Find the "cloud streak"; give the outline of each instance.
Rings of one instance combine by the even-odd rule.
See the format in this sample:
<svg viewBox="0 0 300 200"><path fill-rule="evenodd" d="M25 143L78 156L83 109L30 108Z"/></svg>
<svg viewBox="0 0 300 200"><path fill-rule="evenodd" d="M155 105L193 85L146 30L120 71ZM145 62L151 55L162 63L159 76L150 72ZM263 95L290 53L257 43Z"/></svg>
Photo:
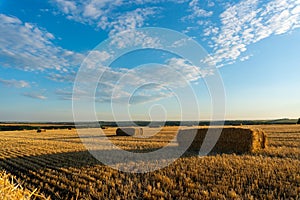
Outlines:
<svg viewBox="0 0 300 200"><path fill-rule="evenodd" d="M41 94L36 93L32 92L27 92L29 93L23 93L22 95L26 97L32 98L33 99L46 100L47 98L47 97Z"/></svg>
<svg viewBox="0 0 300 200"><path fill-rule="evenodd" d="M91 76L96 72L93 70L88 74L82 76L83 80L76 80L80 82L82 87L76 88L81 91L89 91L93 85L98 84L97 90L95 96L87 96L89 93L76 92L77 94L76 98L82 98L90 100L94 99L98 102L111 102L121 103L140 104L155 101L172 96L174 91L188 87L193 83L205 76L210 75L212 72L200 69L200 68L191 64L184 59L175 57L165 61L165 64L152 64L142 65L136 68L131 69L121 68L105 68L101 71L102 75L99 81L97 77ZM71 99L71 93L63 91L56 91L60 95L60 99ZM90 91L93 95L95 91ZM96 66L95 69L99 69Z"/></svg>
<svg viewBox="0 0 300 200"><path fill-rule="evenodd" d="M132 9L132 5L139 5L151 2L151 1L138 1L116 0L93 0L87 1L79 0L81 1L61 0L53 0L52 2L58 9L62 14L66 15L67 19L73 20L81 23L88 24L96 28L100 28L109 32L110 35L123 31L135 29L143 26L145 21L148 17L152 16L159 12L159 8L153 6L149 6L144 8L140 8ZM118 10L121 6L127 12L119 12ZM151 3L156 3L154 1Z"/></svg>
<svg viewBox="0 0 300 200"><path fill-rule="evenodd" d="M243 60L250 57L242 55L245 53L249 45L256 43L270 36L283 34L300 27L300 1L288 0L275 0L268 3L264 4L257 0L246 0L228 7L220 16L221 25L210 26L204 31L206 36L208 36L212 41L211 47L213 48L213 60L220 67L225 65L234 63L238 59Z"/></svg>
<svg viewBox="0 0 300 200"><path fill-rule="evenodd" d="M193 0L189 2L189 9L191 13L191 14L182 18L182 20L192 20L196 19L203 18L211 17L213 15L213 11L208 11L202 8L201 8L200 4L198 0Z"/></svg>
<svg viewBox="0 0 300 200"><path fill-rule="evenodd" d="M161 7L162 3L171 2L175 4L184 4L187 6L186 15L180 19L186 22L192 22L205 27L202 35L207 38L208 44L211 48L211 53L213 57L212 61L221 67L227 64L232 64L238 60L244 61L252 57L246 53L248 46L272 35L278 35L283 34L300 27L300 5L299 0L275 0L266 2L262 2L257 0L244 0L237 3L227 3L201 2L197 0L185 1L158 0L154 1L134 1L116 0L118 1L106 0L75 1L67 0L52 0L53 4L58 8L61 13L65 14L68 19L87 24L100 28L106 31L111 35L128 30L133 30L143 26L156 16L160 16L165 8ZM225 7L224 11L218 16L212 10L216 5ZM120 47L127 46L126 39L121 38L118 44ZM126 38L129 40L141 38L143 36L134 35L134 30L132 33L133 37ZM141 7L142 4L144 8L139 8L131 9L135 6ZM207 4L207 9L203 8L203 4ZM118 11L122 6L122 12Z"/></svg>
<svg viewBox="0 0 300 200"><path fill-rule="evenodd" d="M0 58L1 56L0 65L27 71L43 71L47 70L66 71L73 66L79 65L84 56L82 54L67 50L58 46L53 43L55 36L52 34L34 24L23 22L19 19L17 17L0 14Z"/></svg>
<svg viewBox="0 0 300 200"><path fill-rule="evenodd" d="M23 80L14 80L16 79L9 80L1 79L0 77L0 83L4 85L9 87L22 88L26 88L30 87L30 83L27 82Z"/></svg>

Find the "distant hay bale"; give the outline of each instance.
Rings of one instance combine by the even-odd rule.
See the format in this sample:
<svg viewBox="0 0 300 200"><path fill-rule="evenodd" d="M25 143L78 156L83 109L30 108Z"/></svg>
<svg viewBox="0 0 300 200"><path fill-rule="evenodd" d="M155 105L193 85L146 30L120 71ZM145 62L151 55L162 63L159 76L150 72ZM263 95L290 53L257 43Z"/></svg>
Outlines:
<svg viewBox="0 0 300 200"><path fill-rule="evenodd" d="M267 143L267 139L266 135L262 130L258 129L236 128L230 127L226 127L221 130L218 128L211 128L211 135L218 131L222 131L221 134L211 152L218 153L239 153L254 152L258 150L266 148ZM180 146L184 146L187 142L189 138L194 137L194 139L188 149L188 151L199 151L201 147L208 130L208 128L201 128L197 129L183 129L178 131L177 140Z"/></svg>
<svg viewBox="0 0 300 200"><path fill-rule="evenodd" d="M154 126L156 127L152 127L148 126L150 127L143 127L143 136L144 138L148 138L154 136L159 133L162 129L163 128L159 127Z"/></svg>
<svg viewBox="0 0 300 200"><path fill-rule="evenodd" d="M37 129L37 133L46 132L46 129Z"/></svg>
<svg viewBox="0 0 300 200"><path fill-rule="evenodd" d="M116 130L116 135L119 136L133 136L143 138L151 137L160 132L161 130L161 128L157 128L143 127L121 127Z"/></svg>
<svg viewBox="0 0 300 200"><path fill-rule="evenodd" d="M143 134L143 128L125 127L121 127L123 128L118 128L116 131L116 135L119 136L142 136Z"/></svg>

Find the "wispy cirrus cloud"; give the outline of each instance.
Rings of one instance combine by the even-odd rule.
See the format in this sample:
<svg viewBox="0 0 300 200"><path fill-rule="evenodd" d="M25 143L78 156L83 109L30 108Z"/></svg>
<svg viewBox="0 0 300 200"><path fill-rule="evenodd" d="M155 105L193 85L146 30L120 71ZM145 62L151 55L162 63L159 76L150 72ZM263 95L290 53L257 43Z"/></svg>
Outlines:
<svg viewBox="0 0 300 200"><path fill-rule="evenodd" d="M146 19L150 16L156 15L154 14L158 12L158 9L154 7L155 8L150 8L152 7L148 8L138 8L132 11L128 11L128 12L124 14L119 16L116 21L112 21L112 22L108 24L108 28L111 30L110 33L112 35L116 33L128 30L131 30L142 27L144 24Z"/></svg>
<svg viewBox="0 0 300 200"><path fill-rule="evenodd" d="M26 88L30 87L30 83L26 81L22 80L14 80L16 79L9 80L1 79L0 77L0 83L4 85L9 87L22 88Z"/></svg>
<svg viewBox="0 0 300 200"><path fill-rule="evenodd" d="M75 79L76 73L74 72L53 72L49 73L49 74L45 76L50 80L57 82L66 83L73 83Z"/></svg>
<svg viewBox="0 0 300 200"><path fill-rule="evenodd" d="M66 15L66 18L72 20L82 23L88 24L96 28L100 28L109 32L111 35L123 31L137 28L141 27L145 24L145 20L149 17L155 15L159 10L159 8L154 6L150 6L143 8L138 8L132 9L131 5L139 5L151 2L151 1L141 1L111 0L93 0L87 1L79 0L81 1L63 0L52 0L52 2L59 10L62 14ZM123 10L122 12L118 11L121 6ZM151 3L156 3L154 1Z"/></svg>
<svg viewBox="0 0 300 200"><path fill-rule="evenodd" d="M52 0L53 4L69 19L88 24L106 30L110 35L126 30L133 30L136 28L145 26L146 22L156 16L161 14L162 10L167 8L161 8L162 3L168 2L172 2L176 4L185 4L188 10L185 10L186 16L180 18L184 21L192 22L204 28L202 35L208 39L205 40L211 48L210 51L213 57L213 62L218 64L219 67L236 62L238 60L244 61L250 58L250 55L244 55L249 45L257 42L272 35L277 35L285 33L299 27L299 0L276 0L264 2L256 0L245 0L237 2L223 3L210 1L206 2L201 2L197 0L185 1L158 0L154 1L131 1L117 0L119 1L106 0L102 1L98 0L82 1L60 0ZM216 5L219 7L225 7L223 12L218 17L212 10ZM138 6L145 5L144 8L138 8L132 9L133 5ZM137 41L141 36L132 34ZM120 46L127 46L124 42L119 42ZM119 10L122 6L122 13ZM127 39L132 41L132 38Z"/></svg>
<svg viewBox="0 0 300 200"><path fill-rule="evenodd" d="M167 98L173 95L172 91L182 88L189 87L194 82L212 73L211 71L203 70L198 67L191 64L184 59L175 57L165 61L165 64L155 64L143 65L133 69L119 68L108 68L103 69L100 79L88 73L89 74L84 75L80 81L85 88L75 88L81 91L88 91L93 85L97 84L98 86L96 92L92 91L91 90L92 96L87 96L87 93L77 92L76 98L94 99L98 102L111 102L136 104L140 104L158 100L163 98ZM71 99L71 92L61 91L61 90L56 93L60 95L60 99L64 99L66 100ZM94 69L91 73L94 74ZM99 69L96 66L95 69Z"/></svg>
<svg viewBox="0 0 300 200"><path fill-rule="evenodd" d="M220 25L211 25L204 31L204 35L208 36L211 42L210 45L213 50L212 57L213 55L213 62L217 63L219 67L233 63L239 59L243 61L249 58L249 55L243 55L246 51L249 45L253 44L273 35L278 35L290 32L292 30L300 27L300 0L276 0L265 3L255 0L246 0L230 6L220 15Z"/></svg>
<svg viewBox="0 0 300 200"><path fill-rule="evenodd" d="M72 88L65 88L63 89L57 89L55 92L56 95L60 97L58 98L61 100L72 100Z"/></svg>
<svg viewBox="0 0 300 200"><path fill-rule="evenodd" d="M48 98L42 94L41 94L34 92L29 92L21 94L26 97L28 97L34 99L46 100Z"/></svg>
<svg viewBox="0 0 300 200"><path fill-rule="evenodd" d="M189 3L189 12L192 13L182 18L182 20L190 20L197 19L205 17L205 18L207 17L211 17L213 15L213 11L210 10L210 11L204 9L200 6L200 2L197 0L191 0Z"/></svg>
<svg viewBox="0 0 300 200"><path fill-rule="evenodd" d="M69 67L79 65L84 56L82 54L71 51L58 46L53 43L55 36L52 34L34 24L23 22L19 19L17 17L0 14L0 58L1 56L0 65L27 71L41 71L48 70L67 71Z"/></svg>

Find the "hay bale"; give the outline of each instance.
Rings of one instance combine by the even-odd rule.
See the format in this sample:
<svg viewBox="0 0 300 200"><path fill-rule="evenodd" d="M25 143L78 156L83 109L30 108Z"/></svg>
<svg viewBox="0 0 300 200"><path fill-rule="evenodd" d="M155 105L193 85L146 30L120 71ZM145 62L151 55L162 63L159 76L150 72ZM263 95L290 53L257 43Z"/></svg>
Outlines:
<svg viewBox="0 0 300 200"><path fill-rule="evenodd" d="M143 130L142 128L128 127L121 127L123 128L118 128L116 131L116 135L119 136L142 136L143 134Z"/></svg>
<svg viewBox="0 0 300 200"><path fill-rule="evenodd" d="M146 138L152 137L159 133L160 132L162 128L160 127L152 127L148 126L150 127L144 127L143 130L143 137Z"/></svg>
<svg viewBox="0 0 300 200"><path fill-rule="evenodd" d="M221 131L221 134L217 142L213 148L211 152L218 153L239 153L254 152L258 150L266 148L267 139L265 134L262 130L258 129L236 128L230 127L226 127L222 129L218 128L211 128L211 133L214 134L214 132ZM189 138L194 137L194 139L188 149L188 151L195 151L199 152L203 142L209 128L200 128L198 129L182 129L178 131L177 140L180 146L185 146Z"/></svg>
<svg viewBox="0 0 300 200"><path fill-rule="evenodd" d="M37 133L46 132L46 129L37 129Z"/></svg>

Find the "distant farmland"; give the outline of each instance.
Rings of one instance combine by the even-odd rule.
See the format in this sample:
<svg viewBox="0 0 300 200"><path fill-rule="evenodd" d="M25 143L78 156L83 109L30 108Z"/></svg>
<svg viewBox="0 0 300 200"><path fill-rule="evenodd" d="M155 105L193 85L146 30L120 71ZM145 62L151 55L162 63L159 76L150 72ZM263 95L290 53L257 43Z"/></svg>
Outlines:
<svg viewBox="0 0 300 200"><path fill-rule="evenodd" d="M0 168L16 176L22 185L32 191L38 189L39 193L52 199L300 199L300 125L257 125L249 127L257 127L263 129L268 135L268 148L257 152L238 155L232 154L221 154L198 157L193 154L186 154L169 166L158 171L142 174L123 173L104 165L92 157L82 144L75 129L48 130L39 134L35 130L13 131L0 131ZM150 138L138 138L119 136L109 137L112 142L121 148L129 151L142 152L163 147L177 134L178 127L172 127L164 127L161 132ZM109 136L115 135L116 128L105 128L105 133Z"/></svg>
<svg viewBox="0 0 300 200"><path fill-rule="evenodd" d="M132 122L120 121L122 122L102 121L96 122L80 122L75 125L73 122L64 122L30 123L26 122L22 123L4 122L0 122L0 131L6 131L25 130L48 129L59 129L76 128L74 127L81 128L96 128L100 126L103 127L116 127L121 126L125 127L128 126L132 126ZM298 119L292 119L282 118L284 119L266 120L228 120L224 122L219 121L213 122L213 124L236 125L234 126L243 125L254 125L287 124L285 125L292 124L296 124ZM152 125L157 126L165 125L166 126L208 126L212 123L209 121L169 121L165 122L157 121L155 122L151 122ZM135 121L134 124L141 126L147 126L151 123L147 121Z"/></svg>

